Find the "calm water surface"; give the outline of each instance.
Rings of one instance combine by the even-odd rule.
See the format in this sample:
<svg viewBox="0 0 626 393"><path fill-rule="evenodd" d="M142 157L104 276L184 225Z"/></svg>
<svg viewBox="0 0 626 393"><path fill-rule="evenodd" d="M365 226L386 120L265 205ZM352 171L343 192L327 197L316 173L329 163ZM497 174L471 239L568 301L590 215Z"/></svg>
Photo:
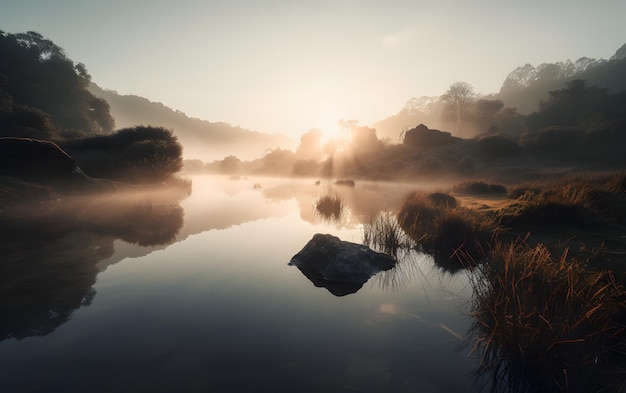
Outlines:
<svg viewBox="0 0 626 393"><path fill-rule="evenodd" d="M147 195L128 199L121 213L102 200L71 209L71 221L59 236L41 235L44 239L25 246L2 247L5 278L2 282L3 310L0 349L0 392L169 392L173 391L244 392L462 392L477 391L472 375L478 364L464 338L471 322L466 315L471 291L466 273L449 274L436 267L429 256L414 252L404 256L396 269L374 276L358 292L337 298L324 288L316 287L296 268L286 264L316 233L332 233L347 241L361 243L363 216L397 207L403 197L414 185L359 183L353 189L329 184L313 185L314 181L255 178L234 180L210 176L193 177L193 194L179 202L167 203ZM313 201L329 189L340 194L350 209L339 222L326 222L314 213ZM101 219L101 226L91 223L95 216Z"/></svg>

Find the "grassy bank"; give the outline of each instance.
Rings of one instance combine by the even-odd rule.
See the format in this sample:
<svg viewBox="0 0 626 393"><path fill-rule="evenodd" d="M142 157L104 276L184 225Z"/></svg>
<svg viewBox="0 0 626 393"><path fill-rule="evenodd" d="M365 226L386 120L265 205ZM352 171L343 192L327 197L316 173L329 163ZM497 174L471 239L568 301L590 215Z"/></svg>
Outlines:
<svg viewBox="0 0 626 393"><path fill-rule="evenodd" d="M452 189L450 193L410 193L396 216L402 229L426 251L435 256L435 262L445 261L452 270L469 267L476 268L471 275L474 294L472 306L474 350L481 354L482 366L480 373L488 375L496 391L561 391L570 392L623 391L626 377L626 292L623 286L626 276L626 174L620 173L545 178L529 182L504 186L482 182L466 182Z"/></svg>
<svg viewBox="0 0 626 393"><path fill-rule="evenodd" d="M499 391L556 391L575 392L618 391L624 387L624 359L626 344L625 326L620 322L626 307L626 292L611 272L587 270L585 264L568 257L566 251L558 258L554 258L543 244L533 247L521 242L511 243L497 242L488 252L472 282L474 290L472 314L474 318L474 349L482 355L483 372L488 373Z"/></svg>

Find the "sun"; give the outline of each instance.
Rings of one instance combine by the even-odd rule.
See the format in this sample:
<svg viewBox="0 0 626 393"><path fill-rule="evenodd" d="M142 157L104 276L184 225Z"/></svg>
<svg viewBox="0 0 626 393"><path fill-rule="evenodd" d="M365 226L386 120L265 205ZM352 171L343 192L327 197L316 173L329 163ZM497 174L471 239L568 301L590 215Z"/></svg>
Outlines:
<svg viewBox="0 0 626 393"><path fill-rule="evenodd" d="M326 125L321 128L320 127L321 136L321 140L322 144L325 144L329 142L333 142L336 140L340 139L341 133L341 131L337 125Z"/></svg>

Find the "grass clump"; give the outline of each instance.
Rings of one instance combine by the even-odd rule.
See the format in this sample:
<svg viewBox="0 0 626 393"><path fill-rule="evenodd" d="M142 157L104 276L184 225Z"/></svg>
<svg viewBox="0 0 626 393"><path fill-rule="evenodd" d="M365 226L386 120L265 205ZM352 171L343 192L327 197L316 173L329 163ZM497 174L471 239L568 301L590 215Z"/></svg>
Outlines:
<svg viewBox="0 0 626 393"><path fill-rule="evenodd" d="M339 195L332 193L331 193L320 196L314 203L315 208L318 213L325 219L338 219L340 218L345 207Z"/></svg>
<svg viewBox="0 0 626 393"><path fill-rule="evenodd" d="M394 214L390 212L382 212L375 215L366 217L363 227L363 243L369 247L374 248L380 251L397 257L399 250L412 248L414 244L410 237L407 235L398 222Z"/></svg>
<svg viewBox="0 0 626 393"><path fill-rule="evenodd" d="M474 349L482 353L482 371L488 373L496 384L495 391L547 391L590 392L606 388L610 382L623 383L624 373L615 364L616 346L624 344L624 326L615 322L626 306L625 292L610 273L585 270L583 265L573 260L568 260L566 251L560 259L554 259L544 245L531 247L521 242L509 244L497 242L487 254L472 283L474 290L473 307L475 342Z"/></svg>
<svg viewBox="0 0 626 393"><path fill-rule="evenodd" d="M468 195L507 195L507 190L505 186L500 184L494 184L488 183L481 181L465 181L453 187L453 191L459 194Z"/></svg>
<svg viewBox="0 0 626 393"><path fill-rule="evenodd" d="M440 202L445 199L440 196L432 198L434 194L418 193L414 192L408 195L399 211L397 216L400 227L426 251L439 256L445 256L450 259L455 259L459 263L464 264L471 260L460 256L464 254L472 255L489 242L498 228L495 220L477 212L454 204Z"/></svg>

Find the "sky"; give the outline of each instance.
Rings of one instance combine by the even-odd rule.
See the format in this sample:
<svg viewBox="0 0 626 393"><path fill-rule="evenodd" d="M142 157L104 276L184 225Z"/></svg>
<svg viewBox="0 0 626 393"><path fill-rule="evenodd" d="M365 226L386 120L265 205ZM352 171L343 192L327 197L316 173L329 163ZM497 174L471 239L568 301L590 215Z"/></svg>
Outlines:
<svg viewBox="0 0 626 393"><path fill-rule="evenodd" d="M335 127L338 119L355 119L365 125L381 120L400 111L411 97L440 96L455 81L469 82L477 93L488 94L497 92L508 74L518 66L586 57L607 59L626 42L626 1L528 0L425 1L421 0L263 0L252 1L230 0L167 0L1 0L0 30L10 33L37 31L63 48L70 59L85 64L95 83L104 88L144 97L200 119L226 122L257 131L298 136L312 128Z"/></svg>

